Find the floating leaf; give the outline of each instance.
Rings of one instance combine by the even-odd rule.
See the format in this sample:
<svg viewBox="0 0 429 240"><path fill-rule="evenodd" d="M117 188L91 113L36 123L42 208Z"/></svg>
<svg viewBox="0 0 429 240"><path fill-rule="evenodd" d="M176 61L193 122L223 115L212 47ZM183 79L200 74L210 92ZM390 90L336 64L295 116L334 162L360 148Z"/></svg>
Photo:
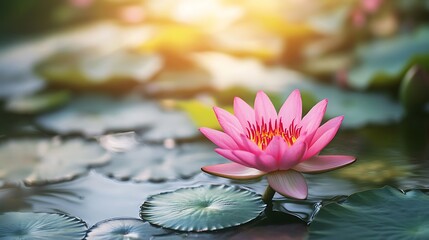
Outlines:
<svg viewBox="0 0 429 240"><path fill-rule="evenodd" d="M224 54L213 52L205 52L201 53L196 53L191 56L195 63L210 72L213 77L212 82L213 87L220 90L224 90L233 87L245 87L254 91L262 90L270 92L278 92L293 83L298 83L303 79L305 79L301 74L278 66L268 67L258 60L254 58L237 58Z"/></svg>
<svg viewBox="0 0 429 240"><path fill-rule="evenodd" d="M132 132L127 132L110 134L104 135L99 138L98 139L100 143L101 147L102 146L109 151L116 152L124 152L134 148L138 145L138 142L137 137L135 132L131 131Z"/></svg>
<svg viewBox="0 0 429 240"><path fill-rule="evenodd" d="M50 213L15 212L0 213L0 239L21 240L42 240L51 239L74 240L82 239L86 236L87 227L85 223L80 219L62 214Z"/></svg>
<svg viewBox="0 0 429 240"><path fill-rule="evenodd" d="M65 52L58 53L46 59L36 67L38 73L42 75L51 84L71 87L75 88L98 87L105 87L112 86L113 88L122 87L128 84L132 84L132 80L138 82L142 82L146 81L156 74L161 68L163 64L162 58L158 55L154 54L140 54L133 52L123 50L109 51L101 51L85 49L81 51Z"/></svg>
<svg viewBox="0 0 429 240"><path fill-rule="evenodd" d="M255 24L234 24L228 28L224 29L221 34L216 34L212 37L211 41L214 49L222 52L226 52L236 56L241 56L254 57L263 60L272 60L279 59L280 55L284 50L284 41L277 35L270 32Z"/></svg>
<svg viewBox="0 0 429 240"><path fill-rule="evenodd" d="M5 66L0 66L0 86L1 84L0 93L0 99L5 98L10 98L16 96L23 96L34 93L43 88L45 84L43 80L33 74L25 73L8 73L6 68L5 70L1 69Z"/></svg>
<svg viewBox="0 0 429 240"><path fill-rule="evenodd" d="M348 236L354 239L371 239L375 238L382 239L429 239L428 223L429 213L427 209L429 202L429 196L417 190L409 191L405 193L391 187L385 187L383 188L361 192L351 195L345 202L339 203L332 203L322 207L310 226L310 239L334 239Z"/></svg>
<svg viewBox="0 0 429 240"><path fill-rule="evenodd" d="M62 134L80 133L89 136L100 135L108 131L112 131L129 130L144 127L156 122L162 117L162 113L155 104L138 98L132 98L116 99L105 96L93 96L86 95L78 98L65 107L55 112L44 115L40 117L36 120L39 125L45 129Z"/></svg>
<svg viewBox="0 0 429 240"><path fill-rule="evenodd" d="M329 104L325 114L329 118L344 115L344 120L341 127L352 128L358 128L368 124L384 124L392 122L397 122L403 117L403 110L400 105L401 104L395 102L386 95L381 93L369 93L346 91L333 87L302 81L300 83L286 89L289 92L296 87L301 89L304 94L309 94L319 101L325 98L329 98Z"/></svg>
<svg viewBox="0 0 429 240"><path fill-rule="evenodd" d="M97 144L76 139L73 139L62 142L56 139L51 141L44 139L20 139L18 140L11 140L1 143L0 148L0 182L11 182L13 183L23 181L27 184L31 185L36 184L42 184L48 182L55 182L69 180L87 172L90 166L106 164L109 158L105 151Z"/></svg>
<svg viewBox="0 0 429 240"><path fill-rule="evenodd" d="M199 132L197 128L189 117L186 113L178 112L172 112L165 112L162 118L151 126L152 127L141 136L143 140L155 141L159 142L168 139L186 139L191 138L197 136Z"/></svg>
<svg viewBox="0 0 429 240"><path fill-rule="evenodd" d="M169 192L163 193L149 197L145 203L141 206L140 215L141 218L148 221L153 224L166 228L183 231L211 231L241 225L254 219L260 215L265 207L260 195L236 186L218 185L205 185L197 187L179 189L173 192Z"/></svg>
<svg viewBox="0 0 429 240"><path fill-rule="evenodd" d="M419 63L428 67L429 51L429 28L423 28L412 34L403 35L390 40L384 40L375 42L368 45L362 46L358 49L358 56L362 63L350 71L348 77L349 84L353 87L359 89L364 89L370 86L383 85L388 85L394 83L398 83L401 77L409 67Z"/></svg>
<svg viewBox="0 0 429 240"><path fill-rule="evenodd" d="M160 236L166 235L167 231L162 229L153 227L149 223L141 221L140 219L128 218L118 218L114 219L111 219L100 222L90 228L87 235L86 240L113 240L136 239L151 239Z"/></svg>
<svg viewBox="0 0 429 240"><path fill-rule="evenodd" d="M174 180L178 178L188 178L200 172L201 166L225 162L225 160L214 152L211 145L199 144L182 144L175 148L169 149L163 146L152 146L148 145L134 149L124 153L113 155L111 164L98 168L96 171L120 180L125 180L130 179L137 182L150 180L157 181Z"/></svg>
<svg viewBox="0 0 429 240"><path fill-rule="evenodd" d="M143 90L146 94L150 95L159 96L166 96L170 98L177 96L186 96L190 94L198 93L198 91L209 89L211 86L211 79L212 77L207 71L190 66L191 69L169 70L165 70L160 73L150 82L145 86Z"/></svg>
<svg viewBox="0 0 429 240"><path fill-rule="evenodd" d="M69 92L65 91L61 91L57 92L47 93L42 93L34 95L28 96L18 97L10 99L6 104L6 109L11 112L23 114L32 114L53 109L62 105L69 101L71 97Z"/></svg>

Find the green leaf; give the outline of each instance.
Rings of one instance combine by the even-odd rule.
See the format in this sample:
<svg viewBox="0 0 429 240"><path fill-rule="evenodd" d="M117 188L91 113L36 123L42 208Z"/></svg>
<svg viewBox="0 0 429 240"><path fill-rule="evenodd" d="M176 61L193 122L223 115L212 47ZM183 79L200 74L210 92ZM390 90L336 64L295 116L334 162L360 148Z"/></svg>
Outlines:
<svg viewBox="0 0 429 240"><path fill-rule="evenodd" d="M364 89L373 86L377 86L397 84L405 73L412 65L421 64L429 68L428 62L429 58L429 28L422 28L411 34L405 34L389 40L381 40L358 48L357 54L361 64L354 68L349 72L348 79L349 83L353 88L360 89Z"/></svg>
<svg viewBox="0 0 429 240"><path fill-rule="evenodd" d="M62 105L69 101L71 97L70 93L67 91L60 91L56 92L41 93L29 96L19 97L13 98L6 102L6 109L11 112L23 114L34 114L53 109Z"/></svg>
<svg viewBox="0 0 429 240"><path fill-rule="evenodd" d="M241 225L250 221L258 217L266 207L260 196L250 191L236 186L218 185L205 185L197 187L179 189L173 192L169 192L163 193L149 197L145 203L141 206L140 215L141 219L149 221L152 224L158 225L167 228L182 231L211 231Z"/></svg>
<svg viewBox="0 0 429 240"><path fill-rule="evenodd" d="M23 181L29 185L37 185L54 182L69 180L88 172L88 167L105 164L109 161L109 156L98 144L77 139L71 139L63 142L57 139L50 140L42 139L20 139L18 140L9 140L0 144L0 185L2 182L15 183Z"/></svg>
<svg viewBox="0 0 429 240"><path fill-rule="evenodd" d="M150 239L155 238L158 236L166 235L167 231L162 229L153 227L149 223L141 221L140 219L128 218L117 218L113 219L105 220L96 224L89 229L86 239L89 240L113 240L136 239Z"/></svg>
<svg viewBox="0 0 429 240"><path fill-rule="evenodd" d="M77 218L69 216L63 214L49 213L16 212L15 212L8 212L0 214L0 239L17 240L42 240L51 239L74 240L84 239L87 229L86 223Z"/></svg>
<svg viewBox="0 0 429 240"><path fill-rule="evenodd" d="M301 90L303 97L303 104L304 108L309 108L308 104L315 105L314 99L318 101L328 97L329 103L326 111L325 118L330 118L342 115L345 116L341 127L350 128L358 128L370 124L384 124L394 122L398 122L402 117L404 112L400 104L394 101L388 96L382 93L366 93L362 92L346 91L335 87L313 83L308 81L301 81L301 82L286 90L285 97L289 94L292 89L297 88ZM308 98L311 98L312 102L308 103Z"/></svg>
<svg viewBox="0 0 429 240"><path fill-rule="evenodd" d="M391 187L384 187L384 188L366 191L353 194L344 202L340 203L332 203L322 207L311 224L309 229L310 233L310 239L333 239L342 238L346 235L348 239L429 239L429 212L426 210L429 203L429 196L418 190L409 191L405 193Z"/></svg>
<svg viewBox="0 0 429 240"><path fill-rule="evenodd" d="M163 64L162 58L158 55L154 54L140 54L133 52L122 50L104 52L97 49L85 49L85 50L69 52L61 52L53 55L43 61L36 66L36 71L46 79L51 84L76 88L98 87L111 85L114 87L122 87L135 81L138 82L144 82L148 80L160 70Z"/></svg>
<svg viewBox="0 0 429 240"><path fill-rule="evenodd" d="M138 147L134 149L124 153L113 155L111 164L96 169L96 171L108 176L121 180L130 180L138 182L145 181L156 181L175 180L179 178L189 178L200 172L201 166L223 163L227 161L214 152L212 145L202 144L188 143L172 148L167 148L163 146L156 145L152 146L148 145Z"/></svg>
<svg viewBox="0 0 429 240"><path fill-rule="evenodd" d="M89 136L93 136L100 135L109 131L115 131L128 130L145 127L157 122L163 117L163 114L155 103L136 97L132 97L117 99L101 95L84 95L75 99L67 106L57 111L47 114L41 116L36 119L36 123L44 129L61 134L67 134L80 133Z"/></svg>

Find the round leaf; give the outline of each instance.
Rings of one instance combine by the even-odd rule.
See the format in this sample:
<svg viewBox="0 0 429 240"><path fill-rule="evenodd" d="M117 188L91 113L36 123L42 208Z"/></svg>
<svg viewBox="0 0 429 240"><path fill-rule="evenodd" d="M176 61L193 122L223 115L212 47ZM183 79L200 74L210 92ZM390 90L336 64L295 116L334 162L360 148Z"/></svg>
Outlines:
<svg viewBox="0 0 429 240"><path fill-rule="evenodd" d="M216 164L225 162L225 160L214 152L211 145L199 144L184 144L174 148L170 149L163 146L145 146L134 149L124 153L113 155L111 164L96 169L96 171L120 180L126 180L130 179L137 182L146 181L157 181L174 180L180 178L188 178L200 172L201 166Z"/></svg>
<svg viewBox="0 0 429 240"><path fill-rule="evenodd" d="M47 182L55 182L68 180L88 172L88 167L107 163L109 158L105 151L98 144L75 139L73 139L62 142L57 139L51 141L44 139L22 139L18 140L10 140L0 144L0 183L3 181L12 183L23 181L29 185L46 183Z"/></svg>
<svg viewBox="0 0 429 240"><path fill-rule="evenodd" d="M362 63L350 71L348 77L349 84L353 87L359 89L364 89L370 86L379 85L387 85L398 82L400 75L403 75L410 66L418 63L427 64L429 49L429 43L427 40L429 36L429 28L423 28L412 34L402 35L392 39L386 40L381 40L359 47L357 53Z"/></svg>
<svg viewBox="0 0 429 240"><path fill-rule="evenodd" d="M116 219L111 219L100 222L95 225L89 229L86 239L89 240L113 240L136 239L151 239L154 237L161 235L161 236L166 234L166 231L162 229L153 227L149 223L141 221L140 219L128 218L118 218Z"/></svg>
<svg viewBox="0 0 429 240"><path fill-rule="evenodd" d="M60 106L64 104L70 100L70 93L66 91L58 91L60 92L45 93L28 96L13 98L8 101L6 105L7 110L15 113L28 114L32 114L53 109Z"/></svg>
<svg viewBox="0 0 429 240"><path fill-rule="evenodd" d="M42 240L51 239L74 240L82 239L85 237L87 228L86 223L79 219L69 216L63 214L47 213L17 212L8 212L0 214L0 239L17 240Z"/></svg>
<svg viewBox="0 0 429 240"><path fill-rule="evenodd" d="M145 203L141 206L140 215L141 218L148 221L153 224L166 228L183 231L211 231L244 224L254 219L260 215L265 207L260 195L258 195L253 192L235 186L219 185L205 185L197 187L179 189L173 192L169 192L163 193L149 197Z"/></svg>
<svg viewBox="0 0 429 240"><path fill-rule="evenodd" d="M131 79L137 82L143 82L148 80L160 70L163 64L161 56L154 54L140 54L123 50L109 51L108 52L97 49L86 49L81 51L63 52L53 55L38 65L37 70L40 74L52 84L76 88L95 87L107 87L110 85L115 88L125 86L132 83Z"/></svg>
<svg viewBox="0 0 429 240"><path fill-rule="evenodd" d="M126 130L144 127L157 121L162 117L162 113L154 103L151 103L138 98L113 99L106 96L93 96L85 95L73 100L70 104L58 111L41 116L37 119L37 123L45 129L62 134L82 133L87 136L101 135L103 133L109 131Z"/></svg>
<svg viewBox="0 0 429 240"><path fill-rule="evenodd" d="M341 238L345 236L351 236L355 239L429 239L429 226L428 222L429 214L427 207L429 203L429 196L417 190L413 190L405 193L391 187L384 187L384 188L366 191L354 194L348 197L346 201L340 204L336 203L328 204L321 209L310 226L310 239L334 239Z"/></svg>

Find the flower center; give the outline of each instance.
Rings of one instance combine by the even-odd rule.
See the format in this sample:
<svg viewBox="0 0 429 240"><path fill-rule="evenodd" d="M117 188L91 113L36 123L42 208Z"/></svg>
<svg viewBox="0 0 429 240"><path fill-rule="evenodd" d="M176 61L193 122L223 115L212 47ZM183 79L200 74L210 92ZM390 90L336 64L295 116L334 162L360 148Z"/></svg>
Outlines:
<svg viewBox="0 0 429 240"><path fill-rule="evenodd" d="M248 121L248 126L246 129L247 133L247 137L254 142L263 150L264 150L275 136L281 136L290 147L297 139L300 136L301 128L294 124L294 120L286 129L283 125L281 119L273 121L270 121L266 124L263 118L261 124L251 124Z"/></svg>

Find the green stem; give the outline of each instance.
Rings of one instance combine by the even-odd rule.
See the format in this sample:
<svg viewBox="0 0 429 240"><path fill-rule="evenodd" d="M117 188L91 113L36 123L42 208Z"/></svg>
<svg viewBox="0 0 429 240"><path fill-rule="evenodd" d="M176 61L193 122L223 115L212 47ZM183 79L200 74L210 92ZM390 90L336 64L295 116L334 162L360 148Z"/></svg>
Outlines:
<svg viewBox="0 0 429 240"><path fill-rule="evenodd" d="M271 205L272 204L272 200L275 194L275 191L270 187L272 186L268 185L263 195L262 199L267 205Z"/></svg>

